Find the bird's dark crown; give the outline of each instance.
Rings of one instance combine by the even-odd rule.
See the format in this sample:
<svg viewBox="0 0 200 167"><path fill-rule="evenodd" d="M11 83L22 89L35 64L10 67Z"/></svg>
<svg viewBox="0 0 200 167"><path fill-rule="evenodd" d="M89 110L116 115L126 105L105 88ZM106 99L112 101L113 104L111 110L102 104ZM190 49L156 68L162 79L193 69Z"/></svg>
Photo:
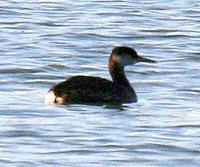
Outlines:
<svg viewBox="0 0 200 167"><path fill-rule="evenodd" d="M134 57L134 59L139 57L136 51L132 48L125 46L117 46L119 47L115 47L112 51L112 55L120 55L118 56L125 55L130 55L133 59Z"/></svg>

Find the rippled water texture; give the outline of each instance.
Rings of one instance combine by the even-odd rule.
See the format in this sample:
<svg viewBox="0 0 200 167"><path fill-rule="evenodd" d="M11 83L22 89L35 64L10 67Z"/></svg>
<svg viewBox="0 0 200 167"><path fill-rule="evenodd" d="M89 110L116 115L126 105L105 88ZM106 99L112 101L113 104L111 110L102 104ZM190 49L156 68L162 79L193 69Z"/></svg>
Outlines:
<svg viewBox="0 0 200 167"><path fill-rule="evenodd" d="M89 1L21 0L2 0L0 4L0 125L0 166L5 167L19 166L24 167L36 166L47 167L59 167L64 166L77 167L138 166L200 166L200 54L200 2L193 0L172 1L166 0L127 0L123 1L117 0L108 1L94 0ZM121 107L90 106L84 105L53 106L43 105L43 99L44 95L52 85L74 75L89 75L110 78L107 68L107 61L112 48L119 45L126 45L135 48L139 54L157 61L157 64L141 64L126 68L126 73L138 96L139 100L137 104L128 104Z"/></svg>

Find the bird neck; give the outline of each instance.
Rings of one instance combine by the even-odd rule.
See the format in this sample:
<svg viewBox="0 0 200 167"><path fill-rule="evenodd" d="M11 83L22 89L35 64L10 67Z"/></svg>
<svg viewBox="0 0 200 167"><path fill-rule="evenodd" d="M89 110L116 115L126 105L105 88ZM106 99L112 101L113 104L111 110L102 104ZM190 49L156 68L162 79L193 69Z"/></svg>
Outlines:
<svg viewBox="0 0 200 167"><path fill-rule="evenodd" d="M131 87L131 86L126 76L124 71L124 67L122 66L117 62L112 60L112 57L109 62L109 71L111 75L113 82L119 85Z"/></svg>

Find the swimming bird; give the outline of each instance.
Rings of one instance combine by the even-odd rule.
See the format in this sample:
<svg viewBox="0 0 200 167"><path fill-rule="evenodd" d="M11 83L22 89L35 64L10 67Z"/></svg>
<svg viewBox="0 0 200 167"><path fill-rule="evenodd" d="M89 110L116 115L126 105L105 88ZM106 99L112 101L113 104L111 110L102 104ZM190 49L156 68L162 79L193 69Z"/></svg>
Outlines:
<svg viewBox="0 0 200 167"><path fill-rule="evenodd" d="M133 88L129 82L125 74L124 70L125 66L135 64L141 62L153 63L156 61L139 56L136 51L132 48L125 46L118 46L113 49L111 54L109 60L108 66L110 74L112 78L112 81L103 78L90 76L74 76L64 81L53 86L48 92L45 96L45 103L50 104L66 104L70 103L87 104L121 104L126 103L137 102L137 96Z"/></svg>

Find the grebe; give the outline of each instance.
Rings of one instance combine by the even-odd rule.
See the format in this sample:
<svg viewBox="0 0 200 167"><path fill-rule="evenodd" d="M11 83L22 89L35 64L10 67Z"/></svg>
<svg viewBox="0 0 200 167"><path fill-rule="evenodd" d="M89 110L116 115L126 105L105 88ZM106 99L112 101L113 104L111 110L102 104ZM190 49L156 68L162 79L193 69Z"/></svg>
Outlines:
<svg viewBox="0 0 200 167"><path fill-rule="evenodd" d="M50 104L55 104L53 103L60 104L74 103L85 104L91 104L95 103L100 104L119 104L126 103L137 102L137 97L135 92L125 75L124 68L125 66L134 64L138 62L143 62L154 63L155 61L145 58L139 56L135 50L129 47L124 46L120 46L114 48L109 59L108 67L112 78L112 81L98 77L86 76L76 76L72 77L65 81L57 84L52 87L45 96L45 103Z"/></svg>

